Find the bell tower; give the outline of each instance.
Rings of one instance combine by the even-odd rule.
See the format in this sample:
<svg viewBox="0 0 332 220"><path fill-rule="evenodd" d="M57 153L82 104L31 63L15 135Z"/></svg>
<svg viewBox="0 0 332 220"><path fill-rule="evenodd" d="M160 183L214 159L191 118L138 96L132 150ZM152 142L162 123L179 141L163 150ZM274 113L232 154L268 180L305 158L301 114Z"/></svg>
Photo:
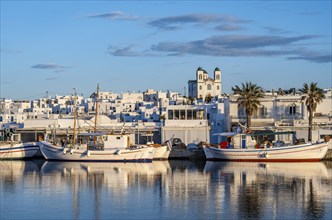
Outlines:
<svg viewBox="0 0 332 220"><path fill-rule="evenodd" d="M204 74L204 70L200 67L199 66L196 72L196 78L197 82L203 82L204 80L204 76L203 78Z"/></svg>
<svg viewBox="0 0 332 220"><path fill-rule="evenodd" d="M221 82L221 72L219 68L217 66L214 71L214 80L216 83Z"/></svg>
<svg viewBox="0 0 332 220"><path fill-rule="evenodd" d="M215 90L216 89L217 94L221 94L222 93L221 82L221 72L219 68L217 66L214 71L214 81L216 86Z"/></svg>

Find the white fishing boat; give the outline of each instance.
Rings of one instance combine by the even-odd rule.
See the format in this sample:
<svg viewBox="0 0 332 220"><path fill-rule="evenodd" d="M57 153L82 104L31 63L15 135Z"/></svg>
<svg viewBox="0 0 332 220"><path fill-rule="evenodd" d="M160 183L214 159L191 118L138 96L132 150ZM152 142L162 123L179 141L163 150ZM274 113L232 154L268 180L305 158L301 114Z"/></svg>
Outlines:
<svg viewBox="0 0 332 220"><path fill-rule="evenodd" d="M39 142L40 149L45 159L50 160L73 161L101 161L124 162L147 162L152 161L153 157L154 147L131 147L129 143L129 135L125 134L118 134L90 133L85 134L81 134L81 136L96 137L97 141L91 140L87 140L87 143L83 144L68 144L64 145L60 144L55 144L47 141L43 141Z"/></svg>
<svg viewBox="0 0 332 220"><path fill-rule="evenodd" d="M95 119L94 132L91 133L79 134L80 143L77 142L78 136L76 133L76 90L75 93L74 119L73 138L73 142L65 144L65 142L56 144L55 138L53 138L53 142L45 141L39 141L40 150L44 157L48 160L75 161L101 161L124 162L147 162L152 161L153 157L154 148L146 146L145 147L137 146L132 146L130 143L130 138L129 134L115 134L111 132L106 133L101 132L97 132L98 100L99 86L98 84L96 96L96 114ZM55 134L54 130L53 134Z"/></svg>
<svg viewBox="0 0 332 220"><path fill-rule="evenodd" d="M0 150L0 159L21 159L30 158L36 155L39 151L38 143L36 142L22 142L20 138L20 134L16 134L9 131L3 130L2 129L1 133Z"/></svg>
<svg viewBox="0 0 332 220"><path fill-rule="evenodd" d="M320 161L325 155L328 149L328 142L304 143L296 143L294 136L295 136L295 132L275 132L256 134L258 133L247 134L231 132L218 134L220 135L228 137L228 141L220 143L220 146L204 146L204 150L207 160L245 161L288 162L302 162L306 161L309 162ZM271 142L266 141L263 143L258 143L256 140L259 135L270 136L279 136L285 135L288 137L283 141L278 140Z"/></svg>

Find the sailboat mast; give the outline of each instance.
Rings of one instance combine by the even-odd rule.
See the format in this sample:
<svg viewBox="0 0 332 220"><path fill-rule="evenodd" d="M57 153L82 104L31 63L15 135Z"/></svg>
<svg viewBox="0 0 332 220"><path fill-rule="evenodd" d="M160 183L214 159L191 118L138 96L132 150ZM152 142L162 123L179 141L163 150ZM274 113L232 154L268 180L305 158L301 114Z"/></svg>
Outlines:
<svg viewBox="0 0 332 220"><path fill-rule="evenodd" d="M75 92L74 99L74 128L73 141L73 145L76 145L77 139L76 128L77 114L76 103L77 97L76 88L74 88Z"/></svg>
<svg viewBox="0 0 332 220"><path fill-rule="evenodd" d="M97 84L97 90L95 98L95 120L94 129L94 133L96 133L97 129L97 121L98 111L98 107L99 91L99 84ZM94 136L94 146L96 143L96 136Z"/></svg>

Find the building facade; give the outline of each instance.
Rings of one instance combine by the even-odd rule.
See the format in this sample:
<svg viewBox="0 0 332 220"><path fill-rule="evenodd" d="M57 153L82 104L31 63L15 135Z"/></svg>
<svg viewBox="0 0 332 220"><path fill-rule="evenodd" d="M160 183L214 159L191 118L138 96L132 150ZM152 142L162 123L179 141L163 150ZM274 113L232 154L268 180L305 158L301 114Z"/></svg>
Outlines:
<svg viewBox="0 0 332 220"><path fill-rule="evenodd" d="M213 78L209 77L208 73L203 68L199 67L196 72L196 80L189 80L188 83L188 96L195 99L201 99L205 100L206 98L210 98L221 95L222 91L221 84L221 72L219 68L215 68L214 72L214 76Z"/></svg>

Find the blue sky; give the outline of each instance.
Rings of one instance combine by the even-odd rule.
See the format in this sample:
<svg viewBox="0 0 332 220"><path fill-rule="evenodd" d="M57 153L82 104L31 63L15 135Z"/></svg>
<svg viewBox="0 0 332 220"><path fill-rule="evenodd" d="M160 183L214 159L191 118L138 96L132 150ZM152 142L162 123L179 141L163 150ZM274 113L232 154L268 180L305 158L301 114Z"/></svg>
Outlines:
<svg viewBox="0 0 332 220"><path fill-rule="evenodd" d="M16 99L33 99L44 97L48 91L49 96L71 94L74 88L86 98L94 92L98 82L102 91L125 92L144 91L148 89L177 91L183 94L189 80L194 80L197 68L202 66L213 78L213 70L218 66L222 72L222 92L231 93L231 87L246 81L250 81L268 90L281 88L285 89L302 87L303 83L317 82L320 88L332 88L331 51L331 1L167 1L11 1L1 0L1 90L0 97Z"/></svg>

